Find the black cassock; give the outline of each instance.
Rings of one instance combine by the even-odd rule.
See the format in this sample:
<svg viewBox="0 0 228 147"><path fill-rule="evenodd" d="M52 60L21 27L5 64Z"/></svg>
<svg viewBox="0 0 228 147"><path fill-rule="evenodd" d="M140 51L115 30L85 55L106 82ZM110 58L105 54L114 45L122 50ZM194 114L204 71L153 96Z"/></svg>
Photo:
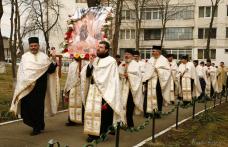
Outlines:
<svg viewBox="0 0 228 147"><path fill-rule="evenodd" d="M47 86L47 75L55 72L56 66L58 66L52 63L51 63L48 69L41 77L37 79L35 86L31 92L26 96L21 99L21 117L23 118L23 122L37 131L43 130L45 128L44 117L44 109L45 97Z"/></svg>

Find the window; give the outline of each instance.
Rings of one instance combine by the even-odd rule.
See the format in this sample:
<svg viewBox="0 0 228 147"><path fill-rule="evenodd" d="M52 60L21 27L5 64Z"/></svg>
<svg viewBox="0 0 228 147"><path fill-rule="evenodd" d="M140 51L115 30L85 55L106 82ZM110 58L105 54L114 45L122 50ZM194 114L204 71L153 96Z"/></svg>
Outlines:
<svg viewBox="0 0 228 147"><path fill-rule="evenodd" d="M227 17L228 15L228 4L227 6Z"/></svg>
<svg viewBox="0 0 228 147"><path fill-rule="evenodd" d="M144 29L144 40L160 40L161 38L161 29Z"/></svg>
<svg viewBox="0 0 228 147"><path fill-rule="evenodd" d="M193 38L193 28L189 28L185 27L187 28L166 28L165 37L166 40L192 40Z"/></svg>
<svg viewBox="0 0 228 147"><path fill-rule="evenodd" d="M169 19L190 19L194 18L194 6L170 6L168 10L168 15ZM161 19L162 15L162 13L160 9L161 8L142 8L141 11L142 20L146 20Z"/></svg>
<svg viewBox="0 0 228 147"><path fill-rule="evenodd" d="M167 53L172 54L173 54L176 59L178 60L182 57L180 56L187 55L188 55L190 60L191 58L192 60L192 49L165 49Z"/></svg>
<svg viewBox="0 0 228 147"><path fill-rule="evenodd" d="M206 59L205 54L205 50L207 49L198 49L198 59ZM216 59L216 49L210 49L209 53L210 51L209 55L210 53L210 58L212 59Z"/></svg>
<svg viewBox="0 0 228 147"><path fill-rule="evenodd" d="M198 49L198 59L204 59L204 50L202 49Z"/></svg>
<svg viewBox="0 0 228 147"><path fill-rule="evenodd" d="M135 30L133 29L131 29L131 39L135 39Z"/></svg>
<svg viewBox="0 0 228 147"><path fill-rule="evenodd" d="M120 39L126 40L131 39L135 39L135 30L133 29L123 29L121 30L120 31L120 35L119 33L120 37L119 35Z"/></svg>
<svg viewBox="0 0 228 147"><path fill-rule="evenodd" d="M122 10L121 14L122 12L122 20L134 20L136 18L135 13L134 11L130 10Z"/></svg>
<svg viewBox="0 0 228 147"><path fill-rule="evenodd" d="M200 28L199 30L198 28L198 37L199 39L203 39L204 37L204 29Z"/></svg>
<svg viewBox="0 0 228 147"><path fill-rule="evenodd" d="M204 7L199 7L199 17L204 17Z"/></svg>
<svg viewBox="0 0 228 147"><path fill-rule="evenodd" d="M199 28L198 31L198 38L200 39L204 39L208 37L209 33L209 28ZM211 33L211 39L215 39L216 38L217 30L216 28L212 28Z"/></svg>
<svg viewBox="0 0 228 147"><path fill-rule="evenodd" d="M125 39L125 30L120 30L120 39Z"/></svg>
<svg viewBox="0 0 228 147"><path fill-rule="evenodd" d="M126 30L126 39L130 39L130 34L131 30Z"/></svg>
<svg viewBox="0 0 228 147"><path fill-rule="evenodd" d="M76 3L87 3L87 0L76 0Z"/></svg>
<svg viewBox="0 0 228 147"><path fill-rule="evenodd" d="M212 7L210 6L200 6L199 9L199 16L200 18L207 17L211 17L212 15ZM215 12L214 17L217 17L217 10L218 12L217 6ZM214 10L214 7L213 8Z"/></svg>
<svg viewBox="0 0 228 147"><path fill-rule="evenodd" d="M228 38L228 26L226 29L226 38Z"/></svg>
<svg viewBox="0 0 228 147"><path fill-rule="evenodd" d="M205 17L210 17L211 15L211 7L206 7Z"/></svg>

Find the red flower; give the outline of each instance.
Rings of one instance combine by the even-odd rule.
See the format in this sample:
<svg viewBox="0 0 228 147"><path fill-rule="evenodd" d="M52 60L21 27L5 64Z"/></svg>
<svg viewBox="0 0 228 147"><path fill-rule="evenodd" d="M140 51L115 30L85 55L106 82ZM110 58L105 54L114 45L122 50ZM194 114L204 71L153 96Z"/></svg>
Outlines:
<svg viewBox="0 0 228 147"><path fill-rule="evenodd" d="M63 53L69 52L68 51L68 49L66 47L63 51Z"/></svg>
<svg viewBox="0 0 228 147"><path fill-rule="evenodd" d="M102 105L102 110L107 110L108 109L107 104L103 104L105 105Z"/></svg>
<svg viewBox="0 0 228 147"><path fill-rule="evenodd" d="M89 58L89 54L85 54L85 55L84 59L88 60Z"/></svg>

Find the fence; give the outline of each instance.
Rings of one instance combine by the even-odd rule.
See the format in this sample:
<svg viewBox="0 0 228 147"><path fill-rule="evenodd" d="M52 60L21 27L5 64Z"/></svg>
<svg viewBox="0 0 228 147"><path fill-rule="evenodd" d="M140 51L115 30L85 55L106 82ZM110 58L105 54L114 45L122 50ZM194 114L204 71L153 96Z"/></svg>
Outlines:
<svg viewBox="0 0 228 147"><path fill-rule="evenodd" d="M154 144L155 140L155 136L156 120L156 116L157 112L153 111L153 113L140 125L136 127L130 128L128 128L119 122L118 122L116 126L110 126L107 132L106 133L101 135L99 139L92 141L94 142L88 143L83 145L83 147L96 147L96 145L106 140L108 136L108 135L114 128L115 132L115 147L119 147L120 145L120 139L119 141L120 135L120 129L130 132L137 132L141 130L142 130L148 126L150 121L152 120L152 132L151 130L152 137L152 141ZM170 111L166 112L162 112L158 113L162 116L165 116L170 114L176 111L175 124L176 124L175 128L178 129L179 123L179 108L187 109L188 108L192 107L192 119L195 119L195 112L196 108L195 108L197 103L204 103L204 115L206 118L208 111L207 105L207 101L206 99L202 101L199 100L195 98L193 98L192 102L186 105L183 105L180 100L177 103ZM221 93L219 94L215 94L212 98L211 100L213 100L213 108L217 107L216 106L216 101L219 100L219 105L223 104L222 103L222 95ZM48 144L48 147L54 147L55 143L58 147L60 147L60 146L59 142L51 140ZM226 87L225 94L225 102L228 102L228 90ZM64 146L67 147L69 146Z"/></svg>

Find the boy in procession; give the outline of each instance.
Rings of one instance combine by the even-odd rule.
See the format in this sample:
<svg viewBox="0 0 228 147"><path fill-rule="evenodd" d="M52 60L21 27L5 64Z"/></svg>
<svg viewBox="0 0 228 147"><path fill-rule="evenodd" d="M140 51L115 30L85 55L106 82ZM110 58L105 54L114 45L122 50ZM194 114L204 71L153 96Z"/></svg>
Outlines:
<svg viewBox="0 0 228 147"><path fill-rule="evenodd" d="M66 126L73 126L77 124L75 123L82 124L84 120L84 108L83 103L86 104L84 103L86 102L82 102L81 89L81 84L80 73L81 69L85 64L85 62L79 59L75 59L69 66L68 74L67 77L64 90L65 98L67 98L69 102L69 114L68 121L66 124Z"/></svg>

